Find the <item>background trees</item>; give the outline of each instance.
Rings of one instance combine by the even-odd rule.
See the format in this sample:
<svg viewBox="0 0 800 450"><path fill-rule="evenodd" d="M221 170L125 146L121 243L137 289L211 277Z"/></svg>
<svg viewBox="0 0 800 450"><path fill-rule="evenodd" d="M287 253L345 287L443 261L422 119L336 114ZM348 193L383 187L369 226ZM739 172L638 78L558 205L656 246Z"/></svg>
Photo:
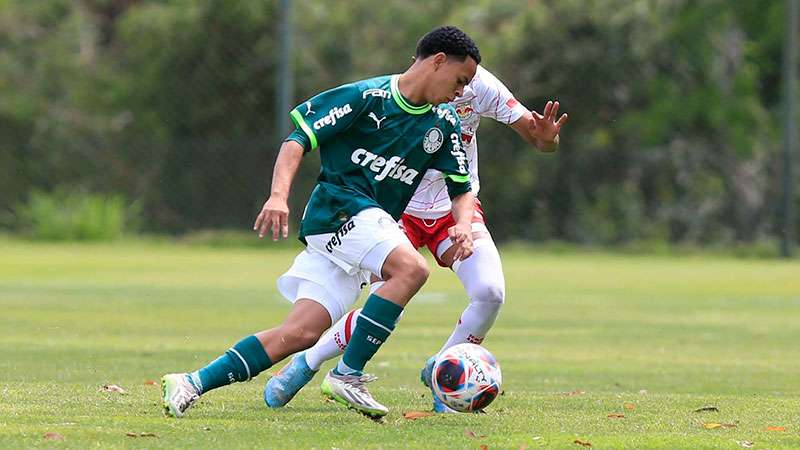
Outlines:
<svg viewBox="0 0 800 450"><path fill-rule="evenodd" d="M780 70L784 15L782 2L600 0L522 1L478 1L457 10L444 0L419 2L354 0L349 2L295 2L295 100L350 80L403 70L409 63L417 38L436 25L451 23L466 29L480 45L485 66L502 78L526 106L540 111L547 99L558 98L571 117L557 155L536 154L504 126L484 121L480 138L482 196L497 239L560 239L584 243L615 244L640 239L695 243L753 242L774 235L779 168ZM146 230L176 232L202 228L243 228L249 225L265 196L278 142L275 101L278 14L276 1L98 0L29 2L21 0L0 0L0 225L14 230L20 226L19 205L28 201L33 192L63 190L121 195L140 206ZM293 195L294 211L298 215L318 169L313 155L304 164Z"/></svg>

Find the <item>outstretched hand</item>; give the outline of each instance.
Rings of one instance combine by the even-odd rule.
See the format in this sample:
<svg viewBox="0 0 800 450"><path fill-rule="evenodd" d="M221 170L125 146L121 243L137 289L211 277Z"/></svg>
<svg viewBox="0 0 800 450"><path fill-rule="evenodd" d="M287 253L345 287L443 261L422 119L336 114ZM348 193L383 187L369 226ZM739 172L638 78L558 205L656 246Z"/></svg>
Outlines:
<svg viewBox="0 0 800 450"><path fill-rule="evenodd" d="M531 126L531 135L537 139L545 143L550 143L554 142L559 133L562 126L568 122L568 116L565 112L556 120L559 107L559 102L548 101L544 108L543 114L539 114L537 111L533 110L531 112L533 120Z"/></svg>

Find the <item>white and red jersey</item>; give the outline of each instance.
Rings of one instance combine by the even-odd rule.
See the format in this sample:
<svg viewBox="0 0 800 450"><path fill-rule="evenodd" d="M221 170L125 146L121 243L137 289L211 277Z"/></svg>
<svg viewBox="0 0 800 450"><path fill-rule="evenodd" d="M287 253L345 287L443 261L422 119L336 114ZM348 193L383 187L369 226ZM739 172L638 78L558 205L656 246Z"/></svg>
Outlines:
<svg viewBox="0 0 800 450"><path fill-rule="evenodd" d="M490 72L479 65L475 76L465 88L462 96L456 98L452 103L461 119L462 139L469 164L470 181L473 193L477 196L480 186L478 174L477 131L481 117L488 117L505 124L510 124L521 118L528 111L513 95L505 85ZM451 203L442 174L436 170L427 170L404 213L420 218L429 219L438 218L450 213Z"/></svg>

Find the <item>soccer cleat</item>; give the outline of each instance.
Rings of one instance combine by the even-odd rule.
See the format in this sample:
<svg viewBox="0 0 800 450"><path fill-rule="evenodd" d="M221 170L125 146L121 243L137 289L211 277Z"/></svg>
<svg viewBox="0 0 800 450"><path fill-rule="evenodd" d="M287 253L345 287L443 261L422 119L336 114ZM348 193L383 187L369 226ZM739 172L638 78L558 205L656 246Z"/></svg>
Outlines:
<svg viewBox="0 0 800 450"><path fill-rule="evenodd" d="M442 402L433 390L432 377L433 367L436 360L436 355L429 357L420 373L420 379L423 384L430 389L433 401L433 411L437 413L449 414L450 413L456 413L458 412L450 408Z"/></svg>
<svg viewBox="0 0 800 450"><path fill-rule="evenodd" d="M294 356L289 363L285 366L274 376L269 378L265 386L264 395L265 403L271 408L278 408L286 405L299 391L304 386L311 381L317 371L310 369L305 358L305 351Z"/></svg>
<svg viewBox="0 0 800 450"><path fill-rule="evenodd" d="M182 417L189 408L198 400L200 396L194 386L187 377L186 373L180 374L168 374L162 377L161 381L163 397L163 406L165 415L178 418Z"/></svg>
<svg viewBox="0 0 800 450"><path fill-rule="evenodd" d="M433 367L435 363L436 359L436 354L427 359L425 366L421 370L420 375L420 379L423 384L427 387L432 388L432 382L431 382Z"/></svg>
<svg viewBox="0 0 800 450"><path fill-rule="evenodd" d="M365 384L377 380L376 376L367 374L357 375L338 375L331 370L326 376L321 386L321 391L325 396L361 413L374 418L379 418L388 414L388 408L376 401L368 391Z"/></svg>

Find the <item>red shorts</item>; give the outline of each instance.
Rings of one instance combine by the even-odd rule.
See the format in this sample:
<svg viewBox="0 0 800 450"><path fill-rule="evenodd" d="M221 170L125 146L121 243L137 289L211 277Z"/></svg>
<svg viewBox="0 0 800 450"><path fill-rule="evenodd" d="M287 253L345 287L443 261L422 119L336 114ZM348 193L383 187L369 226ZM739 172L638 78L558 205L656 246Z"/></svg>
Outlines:
<svg viewBox="0 0 800 450"><path fill-rule="evenodd" d="M404 213L401 218L401 226L409 240L416 249L426 246L433 255L437 262L442 267L450 267L441 260L437 254L437 250L442 241L449 239L448 229L456 224L451 213L437 219L424 219L409 215ZM484 218L484 213L481 207L480 201L476 198L472 223L485 225Z"/></svg>

